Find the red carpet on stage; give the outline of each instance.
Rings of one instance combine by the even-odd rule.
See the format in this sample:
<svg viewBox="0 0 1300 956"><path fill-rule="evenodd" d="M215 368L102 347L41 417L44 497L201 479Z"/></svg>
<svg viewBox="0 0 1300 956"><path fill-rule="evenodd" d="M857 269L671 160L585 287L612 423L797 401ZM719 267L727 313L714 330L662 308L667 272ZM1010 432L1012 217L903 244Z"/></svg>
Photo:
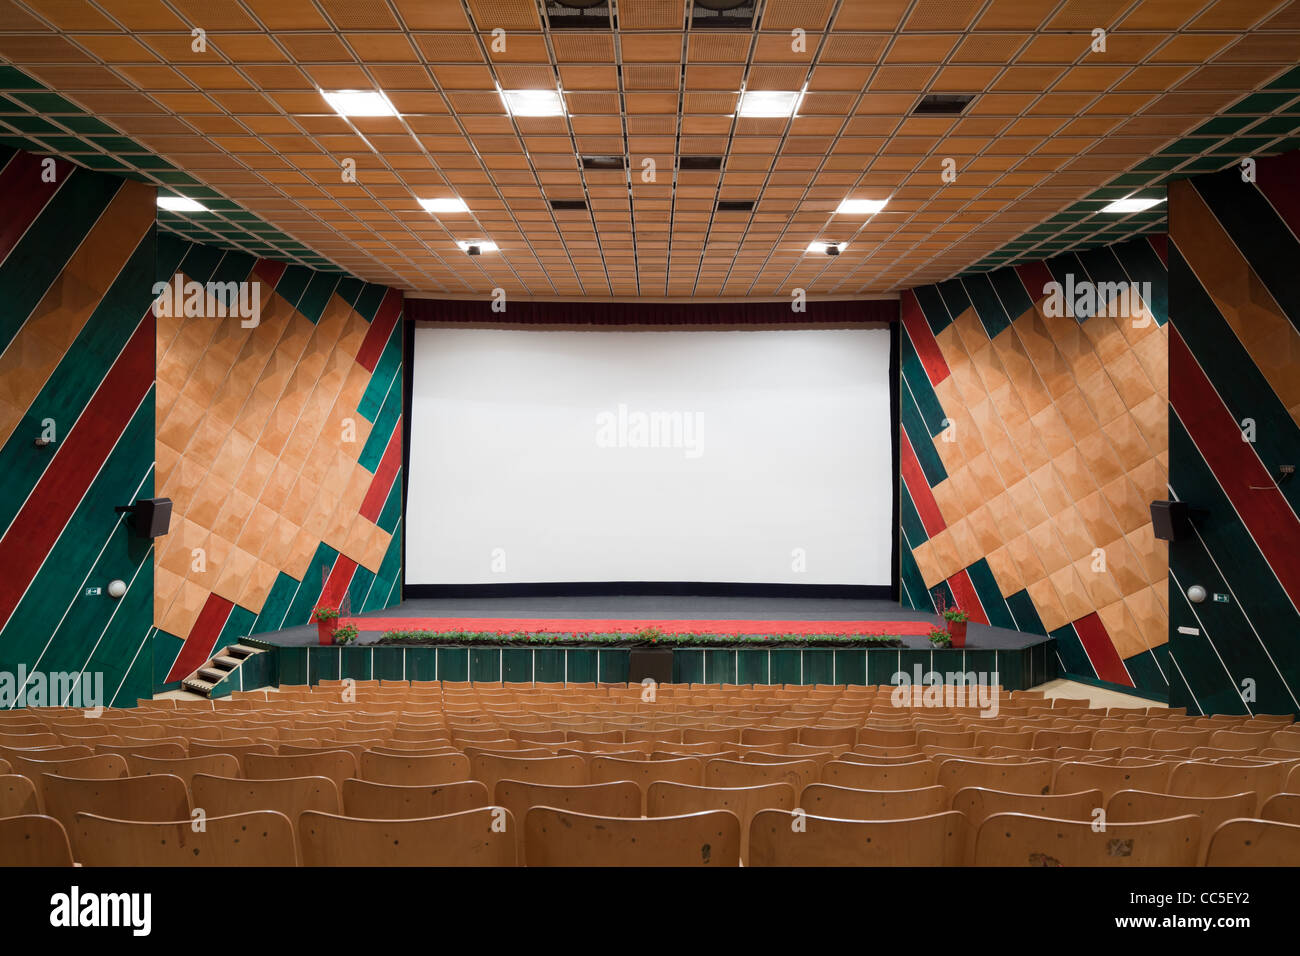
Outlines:
<svg viewBox="0 0 1300 956"><path fill-rule="evenodd" d="M655 626L665 633L700 633L730 635L774 634L893 635L926 635L934 625L923 621L827 621L608 619L427 618L421 617L353 617L345 620L365 632L428 630L432 631L577 633L632 633Z"/></svg>

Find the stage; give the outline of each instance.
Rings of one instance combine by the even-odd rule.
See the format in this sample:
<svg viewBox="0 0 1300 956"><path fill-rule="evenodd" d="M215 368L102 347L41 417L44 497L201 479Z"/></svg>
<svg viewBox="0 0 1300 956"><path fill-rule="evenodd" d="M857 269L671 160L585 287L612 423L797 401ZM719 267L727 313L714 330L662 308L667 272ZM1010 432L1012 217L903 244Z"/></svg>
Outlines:
<svg viewBox="0 0 1300 956"><path fill-rule="evenodd" d="M613 596L517 597L419 599L404 601L397 607L361 615L344 616L360 629L359 646L375 642L387 629L492 630L484 621L513 621L519 630L558 630L553 625L563 620L582 625L574 629L589 633L602 630L601 624L623 621L673 631L708 630L718 633L794 633L825 622L823 633L846 633L836 625L864 622L911 625L896 632L885 626L872 633L897 633L908 647L929 648L928 627L938 622L935 615L901 608L893 601L828 598L669 596ZM984 648L1017 649L1048 640L1043 637L971 622L968 631L968 645ZM258 635L260 639L279 646L317 645L317 630L314 624ZM755 622L755 631L745 631L741 622ZM728 626L708 627L707 622Z"/></svg>
<svg viewBox="0 0 1300 956"><path fill-rule="evenodd" d="M977 673L1010 689L1027 689L1057 677L1058 663L1051 638L970 622L965 649L933 649L927 635L937 616L898 607L891 601L809 597L771 597L612 595L417 599L383 611L344 617L360 629L359 641L349 646L319 646L315 624L257 635L242 642L274 649L274 669L264 683L312 684L324 679L356 679L550 682L627 681L630 648L379 645L375 643L387 630L505 630L594 633L607 630L631 632L652 625L665 632L705 631L728 635L817 633L897 635L903 647L876 648L722 647L673 649L673 680L682 683L888 684L896 672L935 671L948 674ZM228 689L250 689L242 677Z"/></svg>

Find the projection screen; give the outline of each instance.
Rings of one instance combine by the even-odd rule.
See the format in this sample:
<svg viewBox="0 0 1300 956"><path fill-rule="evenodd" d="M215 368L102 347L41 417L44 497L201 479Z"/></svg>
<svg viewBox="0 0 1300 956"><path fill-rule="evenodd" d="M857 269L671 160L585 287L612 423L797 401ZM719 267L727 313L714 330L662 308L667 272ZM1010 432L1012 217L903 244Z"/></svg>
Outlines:
<svg viewBox="0 0 1300 956"><path fill-rule="evenodd" d="M891 578L893 476L888 329L733 331L533 331L418 327L414 333L406 543L407 585L633 582L889 585Z"/></svg>

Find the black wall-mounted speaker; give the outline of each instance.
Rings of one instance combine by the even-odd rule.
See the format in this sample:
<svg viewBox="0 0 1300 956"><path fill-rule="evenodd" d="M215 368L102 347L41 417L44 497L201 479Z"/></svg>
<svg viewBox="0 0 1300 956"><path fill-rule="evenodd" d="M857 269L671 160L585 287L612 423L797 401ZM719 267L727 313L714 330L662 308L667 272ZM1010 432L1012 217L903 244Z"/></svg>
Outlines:
<svg viewBox="0 0 1300 956"><path fill-rule="evenodd" d="M132 508L130 522L134 531L142 537L153 539L168 534L173 502L166 498L152 498L150 499L138 499Z"/></svg>
<svg viewBox="0 0 1300 956"><path fill-rule="evenodd" d="M1185 502L1173 501L1153 501L1150 506L1154 537L1172 542L1191 535L1191 525L1189 508Z"/></svg>

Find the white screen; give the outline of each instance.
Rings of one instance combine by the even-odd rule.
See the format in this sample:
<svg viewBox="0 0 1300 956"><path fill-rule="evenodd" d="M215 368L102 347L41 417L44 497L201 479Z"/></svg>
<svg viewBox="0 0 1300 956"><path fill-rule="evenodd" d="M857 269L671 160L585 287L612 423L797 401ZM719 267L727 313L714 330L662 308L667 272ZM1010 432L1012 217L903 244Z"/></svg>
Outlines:
<svg viewBox="0 0 1300 956"><path fill-rule="evenodd" d="M555 582L684 582L888 585L891 579L892 465L888 330L582 332L417 328L414 343L405 580L411 584L499 584Z"/></svg>

